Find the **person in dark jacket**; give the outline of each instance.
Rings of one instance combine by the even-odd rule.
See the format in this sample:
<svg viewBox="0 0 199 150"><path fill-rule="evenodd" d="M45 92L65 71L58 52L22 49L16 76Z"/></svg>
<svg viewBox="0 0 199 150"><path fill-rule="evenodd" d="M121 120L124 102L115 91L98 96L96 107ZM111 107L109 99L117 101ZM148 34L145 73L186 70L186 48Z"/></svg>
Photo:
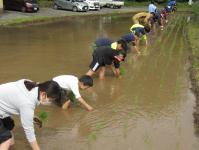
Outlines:
<svg viewBox="0 0 199 150"><path fill-rule="evenodd" d="M126 40L121 38L115 42L114 43L111 39L107 38L99 38L94 42L93 46L93 50L95 50L95 49L103 46L107 46L110 47L115 50L122 50L127 51L128 47L127 46L127 42Z"/></svg>
<svg viewBox="0 0 199 150"><path fill-rule="evenodd" d="M105 47L104 46L97 48L93 53L93 59L91 63L90 62L89 71L85 74L90 76L94 75L95 72L99 70L99 77L100 79L104 79L105 73L105 66L114 64L115 69L113 69L115 76L119 77L120 75L120 69L119 71L120 63L122 60L123 62L126 56L126 52L123 50L115 50L110 47Z"/></svg>

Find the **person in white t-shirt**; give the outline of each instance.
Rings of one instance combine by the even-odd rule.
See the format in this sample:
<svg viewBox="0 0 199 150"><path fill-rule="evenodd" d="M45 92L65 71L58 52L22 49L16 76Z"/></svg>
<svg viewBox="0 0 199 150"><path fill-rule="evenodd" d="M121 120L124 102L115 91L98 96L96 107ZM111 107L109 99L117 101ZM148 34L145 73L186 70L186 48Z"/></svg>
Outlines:
<svg viewBox="0 0 199 150"><path fill-rule="evenodd" d="M14 115L19 115L20 117L21 123L25 132L27 138L33 150L40 150L40 149L35 136L34 125L33 126L34 121L33 120L35 107L41 103L42 104L49 104L49 102L54 100L60 97L61 95L61 89L59 85L55 82L53 81L48 81L41 83L38 84L29 80L25 79L24 79L14 82L5 83L0 85L0 150L8 150L10 146L14 144L14 139L11 133L11 131L14 127L14 120L12 120L11 116Z"/></svg>
<svg viewBox="0 0 199 150"><path fill-rule="evenodd" d="M90 76L86 75L81 76L79 79L76 77L72 75L59 75L61 76L54 77L52 80L58 83L59 85L63 90L62 89L62 94L61 99L58 99L54 101L57 102L58 105L64 109L68 109L69 106L72 101L72 99L68 98L69 91L70 92L72 92L77 100L88 110L90 111L94 109L82 98L80 94L79 89L84 90L88 88L93 86L93 80Z"/></svg>

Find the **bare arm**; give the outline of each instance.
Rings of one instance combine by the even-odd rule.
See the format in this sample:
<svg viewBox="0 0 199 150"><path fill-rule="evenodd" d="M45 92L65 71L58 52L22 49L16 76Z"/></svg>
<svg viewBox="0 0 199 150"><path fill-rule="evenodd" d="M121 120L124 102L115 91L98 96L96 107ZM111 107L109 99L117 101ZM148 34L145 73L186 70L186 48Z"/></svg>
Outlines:
<svg viewBox="0 0 199 150"><path fill-rule="evenodd" d="M146 37L145 41L145 45L148 46L148 41Z"/></svg>
<svg viewBox="0 0 199 150"><path fill-rule="evenodd" d="M87 103L86 102L81 96L79 99L78 97L78 101L89 111L93 110L93 108Z"/></svg>
<svg viewBox="0 0 199 150"><path fill-rule="evenodd" d="M139 46L139 44L140 40L138 36L135 36L135 44L138 48Z"/></svg>
<svg viewBox="0 0 199 150"><path fill-rule="evenodd" d="M32 150L40 150L39 146L36 140L31 142L30 143Z"/></svg>
<svg viewBox="0 0 199 150"><path fill-rule="evenodd" d="M142 39L143 37L143 40L145 40L146 47L148 44L147 35L145 35L147 34L143 35Z"/></svg>
<svg viewBox="0 0 199 150"><path fill-rule="evenodd" d="M119 68L115 68L115 72L114 73L116 77L120 77L120 72Z"/></svg>
<svg viewBox="0 0 199 150"><path fill-rule="evenodd" d="M137 45L134 45L133 47L138 55L139 53L140 55L140 53L139 49Z"/></svg>
<svg viewBox="0 0 199 150"><path fill-rule="evenodd" d="M119 68L115 68L111 66L113 72L116 77L120 77L120 72Z"/></svg>
<svg viewBox="0 0 199 150"><path fill-rule="evenodd" d="M68 100L62 105L62 109L66 110L67 109L69 108L71 102L72 101Z"/></svg>
<svg viewBox="0 0 199 150"><path fill-rule="evenodd" d="M34 113L34 109L33 107L29 107L29 105L25 105L21 107L20 112L20 116L21 122L25 132L27 138L31 146L32 150L40 150L39 146L36 139L34 129L33 121Z"/></svg>

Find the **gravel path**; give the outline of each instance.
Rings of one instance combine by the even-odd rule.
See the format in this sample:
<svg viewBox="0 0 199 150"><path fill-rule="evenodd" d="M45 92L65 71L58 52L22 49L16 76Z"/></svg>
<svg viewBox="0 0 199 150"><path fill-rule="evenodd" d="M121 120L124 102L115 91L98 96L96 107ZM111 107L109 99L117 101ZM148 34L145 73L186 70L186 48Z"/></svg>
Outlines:
<svg viewBox="0 0 199 150"><path fill-rule="evenodd" d="M97 14L95 15L118 13L124 13L140 11L145 11L148 9L145 7L124 7L120 9L114 9L104 8L99 11L80 12L75 12L64 10L55 10L51 8L40 8L40 11L36 13L25 13L14 11L4 11L4 13L0 14L0 24L2 24L2 23L16 19L25 18L30 18L34 16L41 17L60 17L69 16L90 15Z"/></svg>

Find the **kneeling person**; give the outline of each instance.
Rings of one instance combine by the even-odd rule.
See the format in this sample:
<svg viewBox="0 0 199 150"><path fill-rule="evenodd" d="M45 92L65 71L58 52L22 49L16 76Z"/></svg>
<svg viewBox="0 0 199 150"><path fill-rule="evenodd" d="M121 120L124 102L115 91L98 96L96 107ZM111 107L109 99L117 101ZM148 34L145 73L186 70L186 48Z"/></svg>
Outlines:
<svg viewBox="0 0 199 150"><path fill-rule="evenodd" d="M90 76L84 75L78 79L78 78L72 75L62 75L53 78L53 81L57 82L62 89L62 94L61 98L56 100L56 103L64 109L68 109L69 106L72 100L69 99L68 96L69 93L72 92L77 100L88 110L90 111L94 109L82 98L80 94L79 89L84 90L88 88L93 86L93 80Z"/></svg>

